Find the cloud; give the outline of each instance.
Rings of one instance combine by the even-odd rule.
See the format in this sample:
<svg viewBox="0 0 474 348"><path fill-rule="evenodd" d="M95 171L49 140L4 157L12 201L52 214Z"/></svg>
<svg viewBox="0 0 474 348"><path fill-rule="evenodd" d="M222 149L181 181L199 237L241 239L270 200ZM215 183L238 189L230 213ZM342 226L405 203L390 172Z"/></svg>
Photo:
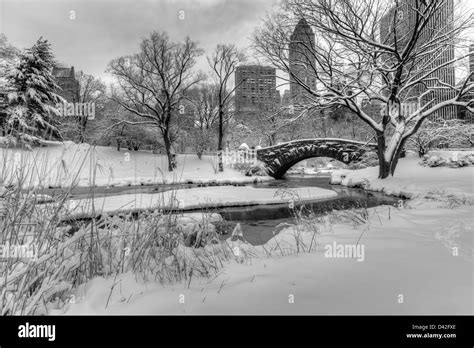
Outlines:
<svg viewBox="0 0 474 348"><path fill-rule="evenodd" d="M266 11L271 9L276 0L143 0L137 1L129 0L2 0L0 31L5 33L12 44L22 48L31 46L41 35L49 40L59 61L98 76L103 76L108 63L114 58L137 52L141 39L154 30L167 31L172 39L181 41L186 35L199 42L209 55L217 43L233 43L242 48L249 45L249 37ZM206 62L204 58L199 60L197 69L205 69ZM180 11L184 11L184 20L180 20Z"/></svg>

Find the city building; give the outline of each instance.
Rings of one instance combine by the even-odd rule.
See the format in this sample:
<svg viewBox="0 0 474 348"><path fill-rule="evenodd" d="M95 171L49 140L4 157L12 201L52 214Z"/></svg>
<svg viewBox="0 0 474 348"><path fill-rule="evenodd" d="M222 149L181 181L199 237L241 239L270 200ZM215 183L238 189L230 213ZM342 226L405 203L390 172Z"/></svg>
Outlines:
<svg viewBox="0 0 474 348"><path fill-rule="evenodd" d="M270 110L279 104L279 92L277 100L276 79L276 69L272 67L256 65L244 65L236 67L235 78L236 87L235 92L235 106L237 111L254 110L258 109L263 110Z"/></svg>
<svg viewBox="0 0 474 348"><path fill-rule="evenodd" d="M458 109L458 118L462 120L466 121L470 123L474 123L474 113L468 111L466 107L459 106ZM474 44L472 44L469 48L469 69L468 73L470 76L470 82L474 82ZM468 101L474 99L474 91L472 91L464 96L463 96L462 100L464 101Z"/></svg>
<svg viewBox="0 0 474 348"><path fill-rule="evenodd" d="M54 67L52 73L60 89L55 92L60 95L64 98L69 102L75 103L79 101L80 85L78 80L76 79L75 74L74 67L68 68ZM9 92L9 90L3 78L0 82L0 135L5 135L6 127L6 110L8 102L7 96Z"/></svg>
<svg viewBox="0 0 474 348"><path fill-rule="evenodd" d="M419 57L413 64L410 74L422 76L434 68L443 66L422 80L424 83L413 87L404 97L406 101L419 102L423 105L434 100L434 104L438 104L444 101L451 99L455 96L455 90L439 89L423 96L420 101L419 97L429 88L436 86L440 82L455 87L455 69L453 64L444 65L454 59L454 45L450 45L443 43L436 47L432 46L428 48L437 54L427 54L423 57ZM417 13L413 8L410 0L401 0L397 8L393 7L381 20L380 25L380 39L382 43L393 45L396 39L400 51L408 44L411 37L411 32L415 26ZM453 0L442 0L442 5L439 11L437 11L421 32L420 38L417 43L418 47L425 44L434 38L449 34L452 29L452 25L454 16L454 5ZM457 118L456 106L450 106L442 109L430 117L433 119L437 118L448 119Z"/></svg>
<svg viewBox="0 0 474 348"><path fill-rule="evenodd" d="M303 83L311 89L316 89L316 81L314 69L316 65L315 64L314 50L315 48L315 36L313 31L310 26L304 18L301 18L297 24L290 38L289 51L290 89L290 93L293 104L304 104L305 100L308 95L308 91L297 82Z"/></svg>
<svg viewBox="0 0 474 348"><path fill-rule="evenodd" d="M282 97L280 91L277 89L275 89L275 99L276 105L280 106L282 102Z"/></svg>
<svg viewBox="0 0 474 348"><path fill-rule="evenodd" d="M291 101L291 94L290 90L284 90L282 98L282 102L280 103L284 106L286 106L290 105Z"/></svg>
<svg viewBox="0 0 474 348"><path fill-rule="evenodd" d="M58 94L69 102L78 102L79 100L80 86L79 82L76 78L75 73L73 65L71 68L54 67L52 73L57 83L61 89L56 92Z"/></svg>
<svg viewBox="0 0 474 348"><path fill-rule="evenodd" d="M470 55L469 58L469 70L470 74L473 74L471 77L471 81L474 81L474 49L474 44L471 44L469 50Z"/></svg>

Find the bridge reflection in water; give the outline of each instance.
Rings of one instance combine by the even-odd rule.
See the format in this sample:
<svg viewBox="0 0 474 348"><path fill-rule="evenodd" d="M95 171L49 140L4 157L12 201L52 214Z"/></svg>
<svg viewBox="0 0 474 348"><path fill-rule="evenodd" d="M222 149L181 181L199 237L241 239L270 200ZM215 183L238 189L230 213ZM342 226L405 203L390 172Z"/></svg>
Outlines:
<svg viewBox="0 0 474 348"><path fill-rule="evenodd" d="M325 199L316 199L312 201L301 203L295 203L295 208L300 209L303 205L305 213L311 213L318 217L324 215L333 210L340 210L364 207L368 208L383 205L390 205L394 206L398 205L399 198L390 196L377 192L368 192L362 189L345 187L337 185L331 185L328 177L307 176L303 178L296 176L289 176L284 180L271 181L252 185L259 188L276 188L289 189L301 187L318 187L336 191L338 196ZM287 203L281 204L263 205L243 207L232 207L217 209L218 213L225 219L221 222L216 224L219 231L228 233L222 235L222 239L227 239L237 223L240 223L245 240L253 245L260 245L265 243L282 229L277 226L295 223L295 211L289 208Z"/></svg>

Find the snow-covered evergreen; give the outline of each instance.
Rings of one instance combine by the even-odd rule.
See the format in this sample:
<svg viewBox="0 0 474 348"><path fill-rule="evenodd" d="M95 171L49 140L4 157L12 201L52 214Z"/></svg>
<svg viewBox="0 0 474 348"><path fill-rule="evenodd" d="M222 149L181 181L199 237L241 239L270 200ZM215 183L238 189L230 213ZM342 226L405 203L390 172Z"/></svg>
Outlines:
<svg viewBox="0 0 474 348"><path fill-rule="evenodd" d="M49 42L41 37L33 46L22 53L19 58L19 62L7 76L8 81L13 90L8 95L7 121L8 127L8 132L26 143L39 142L43 138L62 139L58 129L59 121L59 112L55 105L64 100L54 92L59 88L54 79L52 72L54 61Z"/></svg>
<svg viewBox="0 0 474 348"><path fill-rule="evenodd" d="M4 34L0 33L0 89L6 88L7 83L6 78L7 72L11 70L11 67L15 62L18 58L19 50L10 44L8 42L7 38Z"/></svg>

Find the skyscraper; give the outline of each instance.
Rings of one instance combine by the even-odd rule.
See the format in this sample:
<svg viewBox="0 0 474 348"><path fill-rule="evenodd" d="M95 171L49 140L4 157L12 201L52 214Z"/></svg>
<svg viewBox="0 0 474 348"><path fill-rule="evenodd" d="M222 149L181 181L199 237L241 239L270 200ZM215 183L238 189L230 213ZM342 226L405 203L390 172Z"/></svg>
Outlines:
<svg viewBox="0 0 474 348"><path fill-rule="evenodd" d="M470 74L474 73L474 44L471 44L469 50L470 55L469 58L469 72ZM474 75L471 76L471 81L474 81Z"/></svg>
<svg viewBox="0 0 474 348"><path fill-rule="evenodd" d="M455 95L455 91L439 87L443 85L455 86L455 73L454 64L446 64L454 58L454 45L440 40L429 42L437 37L448 37L452 29L454 14L454 0L442 0L439 10L434 13L421 33L414 50L419 52L410 69L410 75L415 76L422 76L437 67L434 72L423 78L423 84L419 84L413 87L404 97L412 100L423 95L427 90L436 86L437 89L423 96L420 101L422 105L429 102L435 105L447 100L452 99ZM417 13L413 6L411 0L401 0L396 7L391 8L381 20L380 25L380 39L382 43L394 45L395 39L401 53L408 44L416 23ZM452 119L456 117L456 106L445 107L434 114L432 118Z"/></svg>
<svg viewBox="0 0 474 348"><path fill-rule="evenodd" d="M237 111L263 109L270 110L280 103L279 99L276 98L276 69L272 67L256 65L244 65L236 67L235 76L235 82L236 86L235 95L235 105Z"/></svg>
<svg viewBox="0 0 474 348"><path fill-rule="evenodd" d="M282 101L282 105L286 106L290 105L291 101L291 94L290 90L284 90L284 91L283 95L281 99Z"/></svg>
<svg viewBox="0 0 474 348"><path fill-rule="evenodd" d="M474 123L474 113L471 112L467 110L467 108L462 106L458 106L458 118L471 123ZM473 74L474 72L474 44L472 44L469 48L469 69L468 73ZM467 102L473 99L474 99L474 91L470 91L470 92L466 94L462 97L462 101ZM470 82L474 82L474 75L471 75L470 76Z"/></svg>
<svg viewBox="0 0 474 348"><path fill-rule="evenodd" d="M293 103L296 104L304 103L309 93L296 81L302 82L310 88L315 89L316 87L316 81L314 69L315 67L315 58L314 54L315 44L315 36L313 31L310 26L304 18L301 18L297 24L290 38L289 51L290 88L290 93Z"/></svg>
<svg viewBox="0 0 474 348"><path fill-rule="evenodd" d="M78 102L79 100L80 84L75 75L74 67L69 68L59 67L54 67L52 73L58 85L61 89L55 92L65 98L69 102Z"/></svg>

